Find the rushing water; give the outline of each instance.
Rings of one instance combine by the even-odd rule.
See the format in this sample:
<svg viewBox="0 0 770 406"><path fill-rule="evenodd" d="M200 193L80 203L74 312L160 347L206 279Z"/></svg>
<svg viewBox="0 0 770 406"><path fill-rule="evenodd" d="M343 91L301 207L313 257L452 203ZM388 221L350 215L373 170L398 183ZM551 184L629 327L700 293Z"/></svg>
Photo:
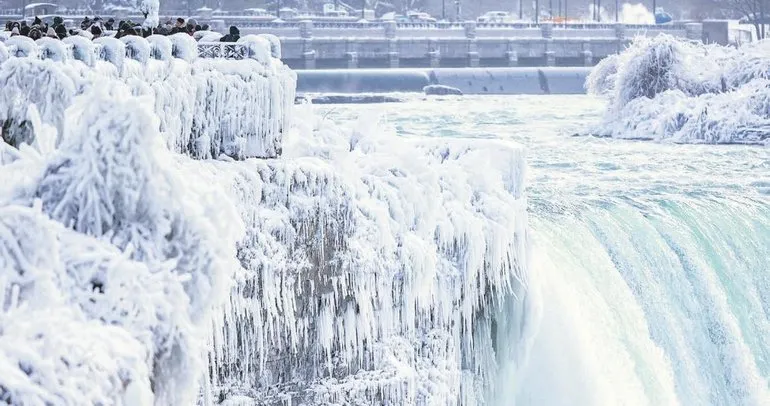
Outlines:
<svg viewBox="0 0 770 406"><path fill-rule="evenodd" d="M511 139L528 147L530 225L534 241L530 292L533 340L527 358L502 379L510 390L500 395L503 404L532 405L770 405L770 264L770 149L760 147L663 144L572 136L598 120L603 107L600 101L583 96L471 97L431 100L413 99L403 104L323 107L322 114L339 121L380 119L382 125L401 135Z"/></svg>

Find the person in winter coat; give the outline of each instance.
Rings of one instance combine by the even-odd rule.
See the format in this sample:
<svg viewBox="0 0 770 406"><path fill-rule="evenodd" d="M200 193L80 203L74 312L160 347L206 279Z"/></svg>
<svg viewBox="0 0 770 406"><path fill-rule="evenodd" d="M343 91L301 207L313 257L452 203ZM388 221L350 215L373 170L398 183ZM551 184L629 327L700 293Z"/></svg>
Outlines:
<svg viewBox="0 0 770 406"><path fill-rule="evenodd" d="M114 18L109 18L105 24L105 26L104 24L106 30L111 31L113 30L113 27L115 22Z"/></svg>
<svg viewBox="0 0 770 406"><path fill-rule="evenodd" d="M224 36L220 39L220 42L236 42L240 39L240 35L239 30L236 26L231 26L229 29L229 34L228 34Z"/></svg>
<svg viewBox="0 0 770 406"><path fill-rule="evenodd" d="M42 25L42 20L37 16L35 16L34 20L32 25Z"/></svg>
<svg viewBox="0 0 770 406"><path fill-rule="evenodd" d="M41 38L42 38L42 34L40 30L36 27L33 27L29 32L29 38L33 40L37 40Z"/></svg>
<svg viewBox="0 0 770 406"><path fill-rule="evenodd" d="M60 25L55 26L55 31L59 39L63 39L67 37L67 32L66 27L62 24L58 24Z"/></svg>
<svg viewBox="0 0 770 406"><path fill-rule="evenodd" d="M13 27L10 35L11 37L18 36L20 35L18 27Z"/></svg>
<svg viewBox="0 0 770 406"><path fill-rule="evenodd" d="M52 27L47 28L46 37L52 38L55 39L59 39L58 35Z"/></svg>
<svg viewBox="0 0 770 406"><path fill-rule="evenodd" d="M97 25L92 25L90 29L91 34L93 35L93 40L102 36L102 32L101 28Z"/></svg>

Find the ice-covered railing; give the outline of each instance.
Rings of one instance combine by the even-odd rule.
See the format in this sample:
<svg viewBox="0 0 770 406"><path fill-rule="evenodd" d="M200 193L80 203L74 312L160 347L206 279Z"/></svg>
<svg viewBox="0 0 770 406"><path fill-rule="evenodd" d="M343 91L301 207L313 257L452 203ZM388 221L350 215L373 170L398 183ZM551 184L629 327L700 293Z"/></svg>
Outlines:
<svg viewBox="0 0 770 406"><path fill-rule="evenodd" d="M133 36L120 39L100 38L92 42L82 37L70 37L62 41L45 38L35 41L19 36L6 39L0 48L0 79L4 84L4 95L0 97L0 119L3 123L3 137L9 142L27 139L29 133L25 111L27 103L34 103L42 113L42 119L64 133L60 117L70 99L107 78L116 78L129 85L135 94L153 94L161 131L171 149L201 158L214 157L224 154L239 159L250 157L274 157L280 155L283 132L290 126L290 107L293 103L296 86L296 75L280 61L280 42L271 35L243 37L237 44L214 43L196 43L189 35L179 34L167 37L152 36L145 39ZM31 86L60 88L64 92L54 97ZM201 59L198 52L203 52L206 57Z"/></svg>
<svg viewBox="0 0 770 406"><path fill-rule="evenodd" d="M590 93L604 97L608 100L608 107L602 123L594 130L598 135L624 138L664 140L682 143L766 143L770 136L770 41L760 41L735 48L689 42L663 35L653 38L637 38L629 48L620 54L608 57L595 67L587 80L586 86Z"/></svg>

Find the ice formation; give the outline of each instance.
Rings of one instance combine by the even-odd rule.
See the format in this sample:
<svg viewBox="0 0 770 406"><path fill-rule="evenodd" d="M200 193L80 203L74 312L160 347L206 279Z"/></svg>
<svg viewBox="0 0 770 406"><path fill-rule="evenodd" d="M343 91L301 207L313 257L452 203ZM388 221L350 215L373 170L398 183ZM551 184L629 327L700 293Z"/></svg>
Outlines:
<svg viewBox="0 0 770 406"><path fill-rule="evenodd" d="M608 107L604 120L596 131L599 135L623 138L663 140L681 143L766 143L770 136L770 81L770 58L768 54L770 42L764 41L745 45L737 49L684 41L665 35L650 38L637 38L629 48L622 53L605 59L590 74L586 84L590 93L607 97Z"/></svg>
<svg viewBox="0 0 770 406"><path fill-rule="evenodd" d="M280 155L282 134L288 126L287 111L293 103L297 76L277 59L270 57L270 42L263 38L248 35L242 44L249 49L249 57L235 63L222 59L197 59L197 45L188 35L186 39L175 35L168 38L151 36L148 40L137 36L124 37L122 41L111 38L99 38L93 43L72 38L65 43L40 42L40 47L26 37L13 37L4 44L13 48L16 56L38 55L48 59L14 58L13 63L0 65L0 75L8 89L0 98L7 99L1 106L0 118L6 125L3 135L8 139L25 139L28 135L25 127L13 124L26 122L25 104L13 100L28 100L39 105L44 122L57 126L59 134L63 134L60 116L73 97L108 79L116 79L130 87L134 95L153 94L155 112L161 121L161 130L170 148L177 152L184 152L200 158L217 157L222 153L237 159L252 157L274 157ZM57 84L73 82L74 86L60 87L61 93L47 92L45 84L49 77ZM56 98L41 105L40 97ZM64 55L65 46L71 46L68 55ZM98 55L99 62L93 60L93 55ZM44 69L46 76L40 76Z"/></svg>
<svg viewBox="0 0 770 406"><path fill-rule="evenodd" d="M251 58L238 61L189 57L190 42L171 39L171 52L189 58L166 58L169 44L132 40L130 58L123 59L124 43L103 39L91 67L84 62L83 43L73 43L72 56L59 61L12 57L0 65L3 89L0 105L7 143L0 143L0 295L0 401L39 405L54 400L71 404L251 404L255 403L476 405L493 403L500 365L515 357L517 338L528 321L514 316L525 306L528 254L524 152L518 145L493 140L437 140L397 137L369 123L342 129L311 113L311 106L292 107L296 76L277 60L270 38L246 38ZM277 159L237 161L226 157L281 156Z"/></svg>

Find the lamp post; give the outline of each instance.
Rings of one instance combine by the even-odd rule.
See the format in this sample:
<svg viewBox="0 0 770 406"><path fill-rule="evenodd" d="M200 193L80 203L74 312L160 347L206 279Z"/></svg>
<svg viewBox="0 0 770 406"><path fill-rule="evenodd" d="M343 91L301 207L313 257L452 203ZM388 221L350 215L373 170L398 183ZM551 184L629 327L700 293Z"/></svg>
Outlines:
<svg viewBox="0 0 770 406"><path fill-rule="evenodd" d="M601 22L601 0L597 0L597 21L600 22Z"/></svg>
<svg viewBox="0 0 770 406"><path fill-rule="evenodd" d="M539 24L540 5L540 0L535 0L535 23L538 24Z"/></svg>
<svg viewBox="0 0 770 406"><path fill-rule="evenodd" d="M442 20L445 21L446 21L446 0L442 0Z"/></svg>
<svg viewBox="0 0 770 406"><path fill-rule="evenodd" d="M619 21L619 0L615 0L615 22L618 23Z"/></svg>
<svg viewBox="0 0 770 406"><path fill-rule="evenodd" d="M523 4L524 0L519 0L519 20L523 20Z"/></svg>

